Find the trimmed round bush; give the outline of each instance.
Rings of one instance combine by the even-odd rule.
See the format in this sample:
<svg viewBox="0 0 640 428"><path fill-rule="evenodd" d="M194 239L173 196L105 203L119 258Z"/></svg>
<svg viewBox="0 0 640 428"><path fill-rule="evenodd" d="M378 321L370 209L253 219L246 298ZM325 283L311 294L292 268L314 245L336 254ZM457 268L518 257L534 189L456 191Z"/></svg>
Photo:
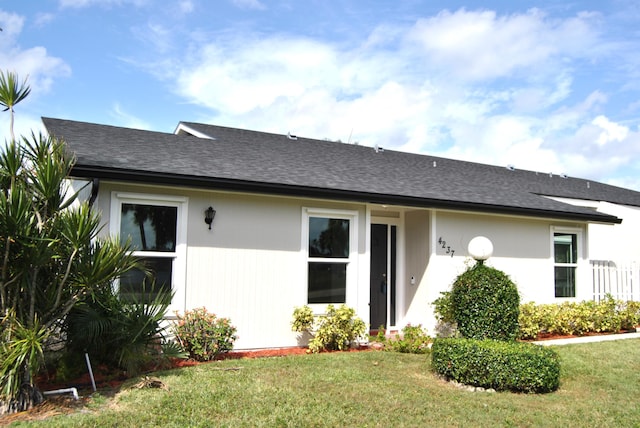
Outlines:
<svg viewBox="0 0 640 428"><path fill-rule="evenodd" d="M442 338L434 340L431 351L432 357L432 370L449 380L453 380L468 385L499 390L530 393L545 393L557 390L560 382L560 363L558 354L552 349L538 345L528 343L456 338Z"/></svg>
<svg viewBox="0 0 640 428"><path fill-rule="evenodd" d="M233 343L237 338L236 334L237 328L230 323L229 318L218 318L215 314L207 312L206 308L202 307L190 311L186 311L182 316L176 312L177 320L173 327L173 332L177 340L189 355L189 357L198 361L209 361L214 359L219 355L227 352L233 349Z"/></svg>
<svg viewBox="0 0 640 428"><path fill-rule="evenodd" d="M518 320L520 299L517 287L504 272L477 262L476 265L468 269L457 278L453 285L450 296L452 313L457 325L458 330L463 337L475 339L515 340L519 332Z"/></svg>

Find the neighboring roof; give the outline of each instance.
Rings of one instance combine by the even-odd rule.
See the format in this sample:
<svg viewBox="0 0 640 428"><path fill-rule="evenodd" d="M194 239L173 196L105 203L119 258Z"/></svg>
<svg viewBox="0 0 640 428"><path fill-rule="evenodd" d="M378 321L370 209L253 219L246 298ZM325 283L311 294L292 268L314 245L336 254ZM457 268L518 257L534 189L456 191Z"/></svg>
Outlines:
<svg viewBox="0 0 640 428"><path fill-rule="evenodd" d="M407 206L439 208L611 223L621 222L616 217L549 199L539 195L611 202L640 207L640 192L633 191L592 181L441 158L341 143L187 122L180 122L177 135L50 118L42 118L49 133L65 140L77 159L73 172L74 176L81 177L200 187L284 195L315 197Z"/></svg>

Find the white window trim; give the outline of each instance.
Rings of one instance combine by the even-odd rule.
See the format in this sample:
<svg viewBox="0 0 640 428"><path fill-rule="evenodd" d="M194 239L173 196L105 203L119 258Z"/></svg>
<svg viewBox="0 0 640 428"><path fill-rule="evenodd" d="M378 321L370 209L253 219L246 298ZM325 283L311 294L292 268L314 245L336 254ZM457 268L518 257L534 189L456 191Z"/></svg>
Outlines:
<svg viewBox="0 0 640 428"><path fill-rule="evenodd" d="M353 210L341 210L303 207L302 212L302 220L301 247L305 265L304 272L304 303L313 309L315 313L325 313L328 304L308 303L308 262L340 262L344 260L347 266L346 275L346 281L345 304L351 307L355 307L357 303L358 283L358 231L359 223L358 219L359 213ZM320 217L336 219L345 219L350 221L349 234L349 255L347 259L323 258L310 258L308 253L309 241L309 217ZM334 306L340 305L342 303L336 303Z"/></svg>
<svg viewBox="0 0 640 428"><path fill-rule="evenodd" d="M584 229L574 227L552 226L550 232L551 260L553 268L553 298L557 301L576 301L581 299L581 286L585 280L582 274L584 270L583 268L585 261L583 254L584 254L584 241L583 239ZM562 233L575 234L577 242L577 259L576 263L555 263L555 233ZM555 266L576 267L575 283L575 297L556 297L555 294Z"/></svg>
<svg viewBox="0 0 640 428"><path fill-rule="evenodd" d="M109 231L112 236L120 236L121 209L122 203L168 206L177 207L176 244L175 252L134 251L134 254L144 257L169 257L174 258L172 269L172 289L174 293L173 299L168 309L168 316L175 311L184 312L186 300L186 281L187 229L188 207L189 198L180 196L123 192L113 191L111 197Z"/></svg>

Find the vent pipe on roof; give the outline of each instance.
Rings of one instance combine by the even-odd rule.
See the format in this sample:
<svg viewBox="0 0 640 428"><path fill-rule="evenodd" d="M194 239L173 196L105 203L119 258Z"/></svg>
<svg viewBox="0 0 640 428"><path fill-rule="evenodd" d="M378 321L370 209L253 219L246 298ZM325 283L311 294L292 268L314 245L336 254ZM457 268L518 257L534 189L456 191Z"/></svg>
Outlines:
<svg viewBox="0 0 640 428"><path fill-rule="evenodd" d="M291 140L296 140L299 138L295 135L293 135L289 132L287 135L287 138Z"/></svg>
<svg viewBox="0 0 640 428"><path fill-rule="evenodd" d="M510 164L506 167L509 171L513 171L515 170L515 166L511 164Z"/></svg>
<svg viewBox="0 0 640 428"><path fill-rule="evenodd" d="M437 168L437 163L434 159L433 164L434 169L436 166Z"/></svg>
<svg viewBox="0 0 640 428"><path fill-rule="evenodd" d="M374 148L375 152L378 153L384 152L384 148L380 147L377 143Z"/></svg>

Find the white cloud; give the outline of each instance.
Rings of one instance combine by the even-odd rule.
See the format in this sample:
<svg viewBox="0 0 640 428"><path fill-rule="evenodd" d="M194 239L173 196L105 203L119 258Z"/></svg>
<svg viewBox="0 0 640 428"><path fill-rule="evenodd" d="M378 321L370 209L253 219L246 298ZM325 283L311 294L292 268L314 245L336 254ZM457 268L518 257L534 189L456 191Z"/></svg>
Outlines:
<svg viewBox="0 0 640 428"><path fill-rule="evenodd" d="M629 129L625 126L622 126L610 121L609 119L602 115L598 115L592 122L592 124L597 126L602 129L596 141L598 145L602 146L613 141L620 142L626 139L629 133Z"/></svg>
<svg viewBox="0 0 640 428"><path fill-rule="evenodd" d="M36 16L35 21L35 25L38 27L42 27L48 24L54 20L55 18L54 14L48 13L38 13Z"/></svg>
<svg viewBox="0 0 640 428"><path fill-rule="evenodd" d="M190 0L181 0L178 5L180 11L184 14L188 14L194 11L194 5L192 1Z"/></svg>
<svg viewBox="0 0 640 428"><path fill-rule="evenodd" d="M4 48L14 43L17 36L22 30L24 23L24 17L16 14L7 12L0 10L0 26L3 30L2 35L3 36L0 40L0 46Z"/></svg>
<svg viewBox="0 0 640 428"><path fill-rule="evenodd" d="M599 40L598 15L582 14L563 19L552 19L536 9L520 14L498 15L494 11L461 11L445 12L404 27L382 25L351 46L284 34L273 36L227 31L208 36L198 33L185 57L166 61L154 71L187 100L210 111L210 115L197 120L225 125L281 133L291 132L302 136L356 142L362 144L500 165L514 164L517 168L595 178L610 173L625 163L624 157L612 157L602 150L602 143L617 148L638 140L638 135L609 119L597 119L610 97L602 90L594 89L582 95L576 93L575 74L581 64L603 54L606 48ZM593 166L593 152L603 157L600 165Z"/></svg>
<svg viewBox="0 0 640 428"><path fill-rule="evenodd" d="M61 59L50 55L44 47L39 46L23 49L18 43L18 39L23 29L24 17L16 14L0 11L0 25L3 29L0 38L0 64L4 64L1 71L16 72L20 81L25 80L31 90L30 95L16 107L15 122L15 135L29 135L32 129L36 132L43 129L38 115L31 112L30 108L38 99L51 90L53 83L57 79L69 76L71 72L70 67ZM9 117L6 113L0 116L0 137L3 141L9 138Z"/></svg>
<svg viewBox="0 0 640 428"><path fill-rule="evenodd" d="M152 46L155 51L160 54L165 54L171 50L175 45L175 41L171 29L168 28L161 24L149 22L146 25L132 28L132 34L139 40L148 45Z"/></svg>
<svg viewBox="0 0 640 428"><path fill-rule="evenodd" d="M586 117L578 123L576 128L571 130L564 138L558 138L553 148L563 160L567 172L574 176L595 178L617 176L622 169L630 170L628 178L617 177L630 182L634 180L639 182L638 173L633 170L638 167L634 160L640 157L640 132L619 124L601 115L589 121ZM635 187L640 189L640 185Z"/></svg>
<svg viewBox="0 0 640 428"><path fill-rule="evenodd" d="M23 114L23 106L21 103L16 110L14 125L14 136L19 140L23 137L30 137L32 132L36 134L40 132L45 133L44 127L39 117ZM0 112L0 146L3 146L5 142L10 141L10 117L8 112Z"/></svg>
<svg viewBox="0 0 640 428"><path fill-rule="evenodd" d="M441 67L460 78L472 80L494 79L533 69L539 72L550 72L544 68L553 62L560 61L567 56L580 56L585 54L595 41L595 36L589 24L594 17L590 15L582 15L566 20L549 20L540 10L533 9L524 14L498 16L495 11L467 11L463 9L454 12L444 11L433 17L419 20L408 34L407 39L418 43L423 50L426 59L437 67Z"/></svg>
<svg viewBox="0 0 640 428"><path fill-rule="evenodd" d="M335 56L336 52L330 47L309 40L301 39L296 40L272 39L270 40L254 40L250 43L243 43L229 45L211 44L203 47L199 55L187 66L182 69L178 78L180 92L193 102L218 110L233 114L244 114L255 109L268 107L281 98L294 100L303 97L308 89L320 86L333 89L337 75Z"/></svg>

